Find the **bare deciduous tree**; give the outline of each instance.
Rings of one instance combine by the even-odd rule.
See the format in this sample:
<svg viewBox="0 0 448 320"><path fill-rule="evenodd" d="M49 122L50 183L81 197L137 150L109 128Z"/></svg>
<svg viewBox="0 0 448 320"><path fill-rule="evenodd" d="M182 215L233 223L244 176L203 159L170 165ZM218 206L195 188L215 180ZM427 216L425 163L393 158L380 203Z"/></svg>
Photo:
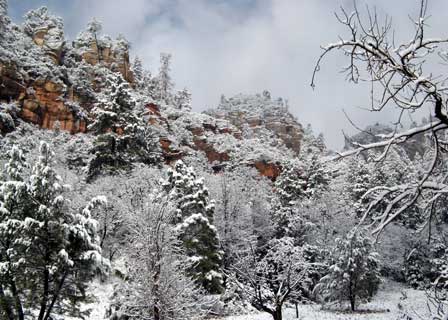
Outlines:
<svg viewBox="0 0 448 320"><path fill-rule="evenodd" d="M160 320L183 319L202 319L207 312L202 294L196 287L193 280L185 274L189 264L185 254L179 249L180 245L172 226L175 210L173 206L166 197L156 192L145 197L141 195L137 196L142 201L141 205L137 205L134 212L130 218L128 241L128 246L125 252L128 259L129 278L122 295L118 300L116 307L119 311L115 316L120 319L119 313L124 319L145 319Z"/></svg>
<svg viewBox="0 0 448 320"><path fill-rule="evenodd" d="M279 239L273 239L267 245L265 254L258 254L252 246L245 256L241 256L240 260L231 267L234 274L229 276L240 289L244 295L257 310L266 312L272 315L274 320L282 320L282 308L285 302L289 299L297 300L301 295L302 290L307 280L307 275L312 264L307 262L304 257L302 248L293 245L293 238L286 238Z"/></svg>
<svg viewBox="0 0 448 320"><path fill-rule="evenodd" d="M443 164L441 160L448 145L448 141L444 138L448 124L447 106L448 94L447 78L438 66L436 74L430 67L433 62L447 63L448 59L447 47L448 38L430 38L426 37L427 21L427 0L422 0L420 4L419 16L411 22L415 25L415 31L409 42L396 43L392 26L392 20L387 16L382 22L376 11L368 8L366 17L362 16L355 4L352 14L341 8L342 14L336 14L337 19L349 32L349 36L345 38L341 37L339 41L325 46L316 64L311 83L314 88L317 73L320 69L322 60L331 52L338 51L348 57L349 63L343 70L350 82L368 81L371 85L370 111L379 112L388 107L396 108L399 112L397 123L398 128L405 112L412 112L427 106L431 107L433 120L426 124L403 132L397 130L389 134L379 136L382 141L364 145L358 144L356 148L336 155L332 160L350 156L372 148L381 150L375 160L380 161L386 157L392 145L401 144L418 134L425 134L431 137L432 161L427 165L426 172L411 183L388 186L377 186L367 191L364 196L373 199L365 212L363 220L372 215L375 226L374 233L379 234L385 227L418 201L422 202L425 212L429 215L431 204L440 200L448 191L447 176L438 173Z"/></svg>

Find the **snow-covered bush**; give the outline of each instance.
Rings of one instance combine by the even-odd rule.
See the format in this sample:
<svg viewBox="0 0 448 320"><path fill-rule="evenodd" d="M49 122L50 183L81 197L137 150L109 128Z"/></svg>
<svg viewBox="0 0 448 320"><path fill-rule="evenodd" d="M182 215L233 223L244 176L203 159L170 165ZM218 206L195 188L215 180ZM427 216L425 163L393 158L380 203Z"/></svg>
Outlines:
<svg viewBox="0 0 448 320"><path fill-rule="evenodd" d="M407 249L405 253L403 264L403 270L405 281L414 288L423 289L431 288L433 284L443 278L444 273L446 270L448 255L448 248L442 237L431 239L430 243L424 242L421 240L416 240L408 243Z"/></svg>

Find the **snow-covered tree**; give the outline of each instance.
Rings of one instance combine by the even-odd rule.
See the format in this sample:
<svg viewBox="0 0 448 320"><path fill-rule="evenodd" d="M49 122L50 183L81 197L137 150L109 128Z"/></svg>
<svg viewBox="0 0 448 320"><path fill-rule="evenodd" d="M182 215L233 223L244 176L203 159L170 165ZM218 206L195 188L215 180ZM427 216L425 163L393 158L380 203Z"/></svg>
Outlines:
<svg viewBox="0 0 448 320"><path fill-rule="evenodd" d="M344 186L344 192L348 197L348 201L354 205L354 210L360 215L363 211L367 200L363 198L364 194L373 186L373 177L371 167L361 156L349 159L346 171L346 175L345 179L347 182Z"/></svg>
<svg viewBox="0 0 448 320"><path fill-rule="evenodd" d="M330 175L329 171L324 165L317 155L313 155L306 161L295 160L286 161L283 165L283 170L281 174L275 182L275 193L277 197L274 201L273 220L275 224L277 237L281 237L287 235L296 237L300 241L298 238L302 236L308 226L307 219L300 213L304 207L313 206L313 201L317 201L329 187L330 181Z"/></svg>
<svg viewBox="0 0 448 320"><path fill-rule="evenodd" d="M99 49L99 36L102 30L102 23L95 18L93 18L87 25L86 29L79 34L76 38L74 42L75 49L76 48L89 47L93 41L95 43Z"/></svg>
<svg viewBox="0 0 448 320"><path fill-rule="evenodd" d="M47 143L41 142L39 158L28 173L21 152L16 148L12 148L10 159L3 172L3 179L0 184L0 277L2 281L0 293L1 306L10 319L23 320L26 313L34 312L37 320L48 320L55 314L71 313L76 315L80 313L79 303L86 299L86 285L98 269L103 270L107 265L101 256L101 250L98 245L96 231L97 221L91 218L91 211L97 206L104 203L105 199L101 197L94 198L84 209L72 208L64 196L65 187L53 168L53 154ZM12 293L12 300L5 300L1 294L7 291Z"/></svg>
<svg viewBox="0 0 448 320"><path fill-rule="evenodd" d="M8 0L0 0L0 39L1 41L4 36L4 32L6 31L6 26L8 22Z"/></svg>
<svg viewBox="0 0 448 320"><path fill-rule="evenodd" d="M24 319L24 312L18 286L14 280L14 276L20 265L12 260L9 255L13 256L16 249L15 241L21 237L19 236L21 229L18 222L25 219L23 208L27 200L25 194L27 186L22 177L24 172L25 160L21 150L14 146L9 153L9 160L2 173L0 184L0 264L0 306L5 317L10 320L17 318ZM11 291L12 298L6 295L7 290Z"/></svg>
<svg viewBox="0 0 448 320"><path fill-rule="evenodd" d="M190 273L198 283L210 292L217 292L221 291L222 276L220 272L221 262L221 253L219 247L219 240L217 230L213 224L214 214L214 205L213 201L209 199L209 193L207 189L204 185L204 178L198 178L192 168L185 165L182 161L177 161L173 169L168 169L168 177L165 183L165 189L169 193L171 200L175 201L177 208L174 220L175 228L188 256L193 265L190 269Z"/></svg>
<svg viewBox="0 0 448 320"><path fill-rule="evenodd" d="M157 320L180 319L202 319L205 314L204 301L200 292L193 281L187 274L187 270L191 262L180 247L179 241L172 225L173 215L175 211L167 196L154 189L153 192L141 198L144 202L136 206L136 210L131 214L129 232L124 252L128 262L127 283L118 290L117 309L116 314L129 319L152 319Z"/></svg>
<svg viewBox="0 0 448 320"><path fill-rule="evenodd" d="M218 175L214 174L205 175L205 179L212 198L215 200L215 224L219 234L221 247L223 254L223 269L228 270L242 252L247 249L248 239L257 239L254 222L260 223L262 210L258 210L254 203L255 197L258 201L270 203L266 196L270 191L270 185L258 177L258 173L244 168L240 168L231 171L227 170ZM267 238L271 234L263 230Z"/></svg>
<svg viewBox="0 0 448 320"><path fill-rule="evenodd" d="M287 237L280 239L274 239L268 242L265 251L262 255L258 254L254 248L250 248L249 251L238 259L232 267L235 274L233 280L243 293L243 298L248 299L257 310L266 312L272 315L274 320L282 320L282 308L285 302L291 299L298 300L302 295L302 290L309 284L308 273L313 266L305 260L302 248L294 245L294 239Z"/></svg>
<svg viewBox="0 0 448 320"><path fill-rule="evenodd" d="M137 116L134 109L136 104L136 100L128 82L123 79L120 74L107 74L105 87L99 96L98 101L93 109L91 113L92 121L89 126L89 130L96 134L95 145L93 149L94 157L89 164L89 177L91 178L98 174L102 169L117 170L128 167L134 162L140 162L149 164L159 162L159 147L157 142L151 134L151 128L144 123L142 118Z"/></svg>
<svg viewBox="0 0 448 320"><path fill-rule="evenodd" d="M24 25L24 31L30 35L34 35L38 31L44 30L49 31L49 29L56 28L62 32L63 27L63 23L62 18L54 16L50 14L47 7L41 7L37 9L29 11L25 16Z"/></svg>
<svg viewBox="0 0 448 320"><path fill-rule="evenodd" d="M97 134L104 133L109 131L121 133L125 128L128 123L133 123L137 122L136 116L132 112L136 104L135 98L128 83L119 74L107 74L103 92L98 99L99 101L92 111L92 116L93 120L88 129Z"/></svg>
<svg viewBox="0 0 448 320"><path fill-rule="evenodd" d="M328 170L318 158L317 156L313 156L307 163L300 161L293 160L284 163L282 173L275 182L276 191L283 205L294 205L304 200L318 197L322 195L323 191L328 189L330 181L330 174Z"/></svg>
<svg viewBox="0 0 448 320"><path fill-rule="evenodd" d="M166 103L170 102L173 88L173 84L170 73L171 71L171 61L172 55L167 53L161 53L160 58L160 67L159 72L157 76L156 99L162 101Z"/></svg>
<svg viewBox="0 0 448 320"><path fill-rule="evenodd" d="M422 208L432 207L439 199L439 193L447 187L444 179L437 175L445 166L445 147L444 143L448 125L447 108L447 94L444 90L445 84L443 80L444 73L441 69L429 73L425 70L434 63L446 62L448 58L446 50L448 38L435 39L428 36L429 20L428 1L421 0L415 17L410 20L414 27L408 37L411 41L395 41L395 31L389 18L384 19L376 13L370 16L368 8L365 16L355 5L354 11L343 9L337 19L347 32L347 36L340 36L337 42L322 46L323 50L316 63L311 84L314 88L317 73L321 70L321 64L330 52L339 52L346 56L348 63L343 69L347 79L355 83L368 81L375 89L369 92L369 111L383 111L392 107L397 118L390 122L395 122L395 130L372 136L378 141L356 144L354 149L338 154L334 159L352 156L368 150L378 150L380 154L373 159L380 164L390 155L391 146L404 145L413 141L416 136L430 136L432 139L424 139L426 147L435 148L423 174L411 175L406 183L396 183L393 187L381 185L370 189L373 196L363 217L373 214L376 225L374 232L378 234L388 225L397 220L404 213L418 202ZM419 126L403 130L403 114L427 109L429 105L431 114L431 122ZM383 207L379 211L378 206Z"/></svg>
<svg viewBox="0 0 448 320"><path fill-rule="evenodd" d="M301 143L301 155L305 154L306 155L314 155L318 154L320 155L326 152L327 150L325 143L323 134L321 133L316 136L310 123L305 128L303 132L303 137Z"/></svg>
<svg viewBox="0 0 448 320"><path fill-rule="evenodd" d="M134 75L135 81L138 86L141 86L144 76L144 72L142 62L138 56L137 55L134 59L132 67L132 70Z"/></svg>
<svg viewBox="0 0 448 320"><path fill-rule="evenodd" d="M177 91L176 95L174 97L174 103L177 109L185 111L191 111L192 108L191 103L191 93L185 87L185 89Z"/></svg>
<svg viewBox="0 0 448 320"><path fill-rule="evenodd" d="M359 302L369 300L377 291L380 283L378 255L373 250L372 244L370 240L362 235L359 231L354 230L345 237L336 239L336 244L333 255L333 262L329 269L329 273L321 279L315 290L324 302L331 302L336 301L341 303L349 300L351 309L353 312Z"/></svg>

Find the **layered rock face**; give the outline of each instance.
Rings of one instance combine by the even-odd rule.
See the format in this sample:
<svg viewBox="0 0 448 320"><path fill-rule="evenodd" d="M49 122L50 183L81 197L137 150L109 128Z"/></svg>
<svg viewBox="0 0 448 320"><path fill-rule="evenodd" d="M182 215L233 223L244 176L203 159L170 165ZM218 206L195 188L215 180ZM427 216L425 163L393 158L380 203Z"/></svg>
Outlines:
<svg viewBox="0 0 448 320"><path fill-rule="evenodd" d="M24 98L21 113L21 117L26 121L36 124L45 129L53 129L57 126L61 129L71 133L86 132L87 128L86 119L80 117L69 107L69 103L62 98L65 93L64 86L50 81L34 82L32 89L28 88L27 93Z"/></svg>
<svg viewBox="0 0 448 320"><path fill-rule="evenodd" d="M273 101L265 96L259 95L239 95L223 102L218 108L199 114L190 112L167 110L163 112L154 104L148 104L147 109L147 121L154 126L167 129L160 139L160 143L167 163L180 159L195 151L202 152L215 171L219 171L226 166L244 165L253 167L259 171L261 175L274 180L279 176L282 170L281 164L284 157L291 157L299 155L303 133L302 126L287 110L284 104L280 101Z"/></svg>
<svg viewBox="0 0 448 320"><path fill-rule="evenodd" d="M59 128L71 133L86 132L86 119L79 116L75 110L70 106L73 102L68 94L66 86L62 83L58 83L50 80L38 80L30 82L24 81L22 79L13 66L7 66L0 64L0 86L2 86L0 97L0 101L14 101L18 104L20 111L19 116L25 121L38 125L43 128L48 129L53 129L57 123Z"/></svg>
<svg viewBox="0 0 448 320"><path fill-rule="evenodd" d="M240 137L244 140L254 145L254 148L248 150L243 161L257 169L262 175L274 180L278 177L282 170L281 166L282 150L290 152L292 156L298 156L300 152L303 130L302 126L288 110L287 104L280 99L273 100L266 90L263 94L251 95L245 95L241 94L228 99L223 97L219 106L215 109L209 110L206 113L218 119L224 119L240 131ZM260 144L263 148L256 149Z"/></svg>

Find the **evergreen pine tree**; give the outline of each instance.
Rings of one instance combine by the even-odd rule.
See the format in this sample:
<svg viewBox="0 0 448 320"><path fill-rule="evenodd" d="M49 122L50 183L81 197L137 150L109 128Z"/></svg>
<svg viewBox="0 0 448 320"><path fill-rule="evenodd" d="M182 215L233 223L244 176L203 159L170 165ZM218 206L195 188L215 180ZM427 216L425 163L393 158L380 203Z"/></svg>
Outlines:
<svg viewBox="0 0 448 320"><path fill-rule="evenodd" d="M219 241L217 231L213 224L214 208L214 203L210 201L208 191L204 184L203 178L197 178L192 168L186 166L182 161L178 161L173 169L169 169L168 174L168 178L165 184L166 190L170 193L170 197L177 203L177 213L174 219L175 228L185 248L186 253L190 258L193 263L190 273L197 282L210 292L221 292L222 275L220 274L221 256L219 249Z"/></svg>
<svg viewBox="0 0 448 320"><path fill-rule="evenodd" d="M318 199L329 187L330 177L328 170L319 159L317 155L313 155L306 163L296 160L283 163L283 170L281 174L275 182L275 189L277 197L276 201L273 205L273 219L275 223L277 237L281 237L287 235L295 237L299 240L303 235L305 222L301 213L300 215L300 207L306 206L310 201Z"/></svg>
<svg viewBox="0 0 448 320"><path fill-rule="evenodd" d="M6 0L0 0L0 39L1 41L4 37L6 31L8 20L8 1Z"/></svg>
<svg viewBox="0 0 448 320"><path fill-rule="evenodd" d="M98 174L102 169L117 170L121 168L128 168L134 162L140 162L149 164L159 162L159 146L150 133L150 128L144 124L142 119L137 116L134 112L136 103L128 82L123 79L121 75L117 74L108 74L106 80L105 88L100 95L98 104L96 104L91 113L93 120L89 127L92 132L97 135L92 152L94 153L94 157L89 164L88 173L89 179Z"/></svg>
<svg viewBox="0 0 448 320"><path fill-rule="evenodd" d="M37 311L37 320L48 320L55 314L70 312L75 315L80 315L79 303L86 299L85 289L88 282L96 273L96 269L104 267L101 250L97 243L96 229L97 221L91 218L91 210L97 205L104 202L104 198L95 198L81 212L70 207L64 196L65 187L52 167L54 154L46 143L41 143L39 158L32 168L30 175L25 173L21 152L13 148L11 152L11 157L3 172L5 177L0 186L0 266L0 277L1 281L0 300L5 314L12 314L13 319L24 319L24 307ZM1 296L7 290L12 293L12 301L4 300Z"/></svg>
<svg viewBox="0 0 448 320"><path fill-rule="evenodd" d="M186 88L182 90L180 90L175 94L174 100L175 106L180 110L187 111L191 111L192 107L191 106L191 93Z"/></svg>
<svg viewBox="0 0 448 320"><path fill-rule="evenodd" d="M19 291L18 284L14 281L14 277L24 264L23 260L14 260L18 253L16 241L20 239L21 227L21 222L25 220L24 208L26 208L27 199L25 195L27 186L22 177L25 164L23 155L21 150L14 146L9 153L9 159L2 173L0 184L0 287L0 314L9 320L17 319L24 319L24 314L23 307ZM8 289L12 293L12 298L5 294Z"/></svg>
<svg viewBox="0 0 448 320"><path fill-rule="evenodd" d="M93 18L87 25L86 29L80 33L78 35L75 40L73 44L75 48L90 47L91 43L94 41L98 49L100 47L99 40L99 36L102 30L102 23L95 18Z"/></svg>
<svg viewBox="0 0 448 320"><path fill-rule="evenodd" d="M165 53L161 53L160 58L160 66L159 73L157 77L157 86L156 99L165 103L169 103L171 99L171 93L173 88L173 84L170 73L171 69L171 58L172 58L171 54Z"/></svg>
<svg viewBox="0 0 448 320"><path fill-rule="evenodd" d="M351 159L348 165L346 181L350 182L345 186L345 192L349 197L349 202L353 204L355 211L360 216L365 208L366 203L369 199L363 199L364 194L373 186L372 179L373 174L371 169L368 163L361 157L356 157Z"/></svg>
<svg viewBox="0 0 448 320"><path fill-rule="evenodd" d="M359 300L364 301L369 300L377 291L380 283L379 268L379 262L376 254L373 250L372 243L368 239L355 230L347 235L344 239L340 238L336 239L336 246L334 250L333 263L329 269L329 273L321 279L315 290L326 302L339 301L337 302L350 301L351 311L354 311Z"/></svg>
<svg viewBox="0 0 448 320"><path fill-rule="evenodd" d="M141 60L140 59L138 56L136 56L133 63L132 68L132 69L134 76L135 81L137 85L137 87L141 87L144 76L144 72Z"/></svg>

